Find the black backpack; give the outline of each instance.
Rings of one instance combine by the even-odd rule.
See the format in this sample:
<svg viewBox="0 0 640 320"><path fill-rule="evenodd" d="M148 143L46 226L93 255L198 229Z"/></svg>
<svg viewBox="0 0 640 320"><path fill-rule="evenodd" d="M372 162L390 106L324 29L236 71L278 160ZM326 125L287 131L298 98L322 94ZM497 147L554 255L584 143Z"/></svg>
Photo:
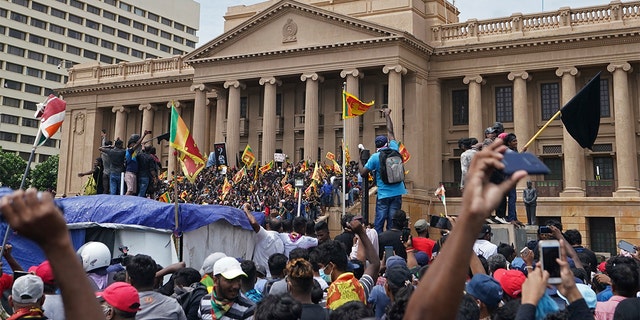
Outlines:
<svg viewBox="0 0 640 320"><path fill-rule="evenodd" d="M396 150L390 148L386 148L379 151L380 170L380 174L382 181L386 184L395 184L403 182L405 178L405 173L402 161L402 157L400 153Z"/></svg>

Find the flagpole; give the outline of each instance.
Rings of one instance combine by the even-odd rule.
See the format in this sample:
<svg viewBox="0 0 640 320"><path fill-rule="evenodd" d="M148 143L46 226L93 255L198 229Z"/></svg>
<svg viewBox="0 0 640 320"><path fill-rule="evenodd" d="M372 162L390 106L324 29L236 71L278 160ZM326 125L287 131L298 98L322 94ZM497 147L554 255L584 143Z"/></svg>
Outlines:
<svg viewBox="0 0 640 320"><path fill-rule="evenodd" d="M24 172L19 189L23 191L26 180L26 178L30 170L30 166L32 162L35 152L38 146L38 143L42 135L42 131L39 127L37 133L34 143L32 147L31 153ZM2 247L0 249L0 257L2 257L4 253L5 246L7 242L9 233L11 229L7 223L7 228L4 235L2 243Z"/></svg>
<svg viewBox="0 0 640 320"><path fill-rule="evenodd" d="M549 126L552 121L553 121L561 115L561 110L560 110L550 118L537 132L525 145L522 150L526 150L531 143Z"/></svg>
<svg viewBox="0 0 640 320"><path fill-rule="evenodd" d="M342 96L343 106L342 110L343 114L343 128L342 151L342 206L342 217L344 217L346 213L346 203L345 194L346 188L345 173L345 155L346 157L345 148L346 130L345 107L345 100L344 93L346 90L346 82L343 82L343 91L341 94Z"/></svg>
<svg viewBox="0 0 640 320"><path fill-rule="evenodd" d="M179 205L178 198L179 200L178 189L178 184L177 173L178 169L174 167L173 181L174 179L174 225L175 223L174 235L178 245L178 260L183 262L182 251L183 249L182 240L178 232L179 224ZM174 148L170 148L174 150L175 162L178 166L179 162L177 151Z"/></svg>

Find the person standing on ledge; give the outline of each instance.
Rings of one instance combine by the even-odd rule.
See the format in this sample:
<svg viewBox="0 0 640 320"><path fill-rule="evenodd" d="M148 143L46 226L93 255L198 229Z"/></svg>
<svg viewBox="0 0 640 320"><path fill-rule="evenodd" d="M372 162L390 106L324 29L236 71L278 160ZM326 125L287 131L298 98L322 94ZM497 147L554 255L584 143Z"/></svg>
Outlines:
<svg viewBox="0 0 640 320"><path fill-rule="evenodd" d="M392 224L392 216L402 205L402 195L407 193L404 182L390 184L384 183L381 173L380 151L386 149L399 150L399 145L395 138L392 121L390 117L391 109L385 108L381 110L385 116L387 129L388 133L387 136L382 135L375 137L376 152L363 164L362 157L359 163L359 172L363 177L367 177L370 172L375 172L375 176L378 189L377 194L374 227L378 233L382 233L386 220L387 224L387 230L391 228Z"/></svg>

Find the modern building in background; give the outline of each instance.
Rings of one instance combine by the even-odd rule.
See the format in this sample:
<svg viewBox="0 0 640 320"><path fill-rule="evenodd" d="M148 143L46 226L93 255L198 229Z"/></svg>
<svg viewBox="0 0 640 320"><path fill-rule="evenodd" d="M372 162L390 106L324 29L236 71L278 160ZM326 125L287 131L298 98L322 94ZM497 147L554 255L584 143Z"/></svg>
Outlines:
<svg viewBox="0 0 640 320"><path fill-rule="evenodd" d="M225 16L225 33L182 57L95 67L79 65L71 69L69 83L62 91L70 105L62 138L58 193L74 194L80 191L83 181L74 174L82 168L86 169L97 154L101 127L125 136L145 129L160 133L169 131L170 111L166 105L176 104L204 155L211 151L214 143L225 142L231 163L248 143L262 164L271 161L275 152L285 153L293 160L322 161L327 152L339 153L342 138L354 154L359 142L373 150L375 135L385 133L385 121L377 109L343 123L340 115L342 87L365 101L376 100L376 108L389 104L397 139L403 141L413 157L406 163L408 195L404 197L403 207L415 219L445 211L432 194L441 181L446 185L448 214L460 213L460 153L457 141L465 137L483 138L484 130L498 120L517 135L520 147L597 73L601 71L601 127L593 150L582 149L564 130L561 120L555 120L527 150L543 159L552 170L552 175L531 177L539 193L537 209L539 223L551 218L560 220L566 229L578 229L595 252L615 252L617 240L640 241L638 144L640 113L640 1L617 1L587 8L563 8L556 11L458 22L458 8L443 0L406 1L378 0L272 0L250 6L230 7ZM167 143L155 144L169 173L176 168ZM518 217L526 221L521 197L524 181L518 188Z"/></svg>
<svg viewBox="0 0 640 320"><path fill-rule="evenodd" d="M37 133L39 122L34 119L36 104L42 102L53 90L64 86L68 79L68 70L77 64L91 62L95 65L107 65L181 55L194 49L198 40L196 33L199 27L200 4L192 0L133 0L129 1L107 0L2 0L0 4L0 68L2 72L0 79L0 146L4 152L16 152L27 161ZM43 161L51 155L58 154L60 143L59 133L36 151L35 163ZM71 122L65 122L63 126L71 126ZM115 138L111 130L109 139Z"/></svg>

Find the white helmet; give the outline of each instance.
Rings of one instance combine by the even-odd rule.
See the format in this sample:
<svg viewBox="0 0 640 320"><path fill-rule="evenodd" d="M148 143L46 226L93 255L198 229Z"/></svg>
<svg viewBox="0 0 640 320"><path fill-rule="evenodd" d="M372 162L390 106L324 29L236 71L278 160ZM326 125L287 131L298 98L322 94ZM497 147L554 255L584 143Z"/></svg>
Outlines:
<svg viewBox="0 0 640 320"><path fill-rule="evenodd" d="M100 242L88 242L82 246L77 250L77 254L80 256L84 270L87 272L103 267L109 267L111 260L111 253L108 247L104 244Z"/></svg>

